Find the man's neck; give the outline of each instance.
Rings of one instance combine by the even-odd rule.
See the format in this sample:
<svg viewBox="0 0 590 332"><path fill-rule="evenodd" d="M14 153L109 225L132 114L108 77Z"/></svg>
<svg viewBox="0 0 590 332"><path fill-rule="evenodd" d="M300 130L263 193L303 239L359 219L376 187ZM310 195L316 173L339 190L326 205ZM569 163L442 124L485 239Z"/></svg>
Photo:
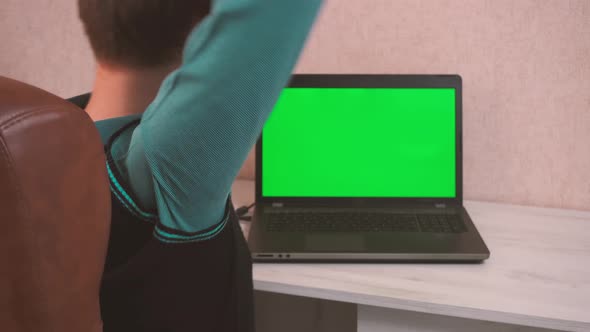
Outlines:
<svg viewBox="0 0 590 332"><path fill-rule="evenodd" d="M128 69L114 69L104 66L98 65L97 71L91 98L86 109L91 118L95 121L141 113L145 110L155 97L160 86L163 80L174 68L173 66L142 70Z"/></svg>

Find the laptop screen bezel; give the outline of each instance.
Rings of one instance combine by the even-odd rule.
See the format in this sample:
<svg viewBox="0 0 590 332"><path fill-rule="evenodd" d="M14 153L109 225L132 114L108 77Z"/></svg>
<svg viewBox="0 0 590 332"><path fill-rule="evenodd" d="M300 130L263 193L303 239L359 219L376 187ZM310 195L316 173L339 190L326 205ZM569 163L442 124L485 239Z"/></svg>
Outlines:
<svg viewBox="0 0 590 332"><path fill-rule="evenodd" d="M462 78L458 75L391 75L357 74L353 75L345 74L295 74L291 79L287 87L365 88L451 88L455 90L455 140L456 144L455 167L455 197L451 198L446 197L276 197L263 197L262 192L262 132L256 144L255 172L256 202L268 204L279 203L284 205L327 206L376 206L374 207L401 205L428 205L435 204L462 205L463 201L462 156Z"/></svg>

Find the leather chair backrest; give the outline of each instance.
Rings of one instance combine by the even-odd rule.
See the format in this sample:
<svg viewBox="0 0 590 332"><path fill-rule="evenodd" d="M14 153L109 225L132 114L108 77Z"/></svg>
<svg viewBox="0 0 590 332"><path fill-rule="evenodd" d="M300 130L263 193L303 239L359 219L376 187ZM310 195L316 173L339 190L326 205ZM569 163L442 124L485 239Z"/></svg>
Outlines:
<svg viewBox="0 0 590 332"><path fill-rule="evenodd" d="M87 114L69 102L42 90L8 78L0 77L0 331L15 332L27 331L92 332L102 331L99 302L99 288L104 264L110 224L110 194L104 154L98 132Z"/></svg>

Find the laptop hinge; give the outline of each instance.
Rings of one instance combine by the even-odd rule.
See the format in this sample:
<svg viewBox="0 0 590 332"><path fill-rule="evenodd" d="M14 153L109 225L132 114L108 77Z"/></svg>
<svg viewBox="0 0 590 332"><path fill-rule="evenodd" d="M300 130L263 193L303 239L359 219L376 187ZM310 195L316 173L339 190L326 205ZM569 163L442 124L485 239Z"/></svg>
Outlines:
<svg viewBox="0 0 590 332"><path fill-rule="evenodd" d="M445 208L448 206L444 203L435 203L435 208Z"/></svg>
<svg viewBox="0 0 590 332"><path fill-rule="evenodd" d="M270 205L273 207L282 207L285 205L282 203L275 203L277 202L273 203Z"/></svg>

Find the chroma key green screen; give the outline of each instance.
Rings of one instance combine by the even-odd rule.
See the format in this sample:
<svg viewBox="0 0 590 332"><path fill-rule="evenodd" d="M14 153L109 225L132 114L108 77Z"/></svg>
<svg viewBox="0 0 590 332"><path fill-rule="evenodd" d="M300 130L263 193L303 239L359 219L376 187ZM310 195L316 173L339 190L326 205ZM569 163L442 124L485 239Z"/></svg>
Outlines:
<svg viewBox="0 0 590 332"><path fill-rule="evenodd" d="M285 88L263 130L262 141L262 196L269 197L456 197L455 180L455 90L446 88Z"/></svg>

